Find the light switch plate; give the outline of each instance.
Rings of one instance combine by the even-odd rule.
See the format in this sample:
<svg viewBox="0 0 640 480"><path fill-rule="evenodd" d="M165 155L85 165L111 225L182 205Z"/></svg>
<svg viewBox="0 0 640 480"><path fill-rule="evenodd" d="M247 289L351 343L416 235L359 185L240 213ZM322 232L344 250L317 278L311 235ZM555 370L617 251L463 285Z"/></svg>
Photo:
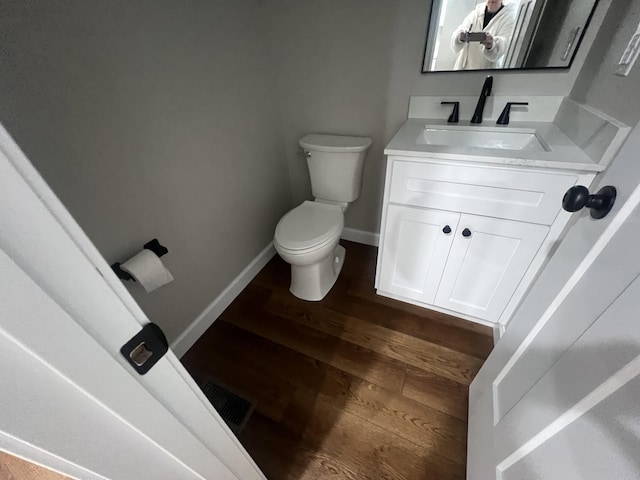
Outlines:
<svg viewBox="0 0 640 480"><path fill-rule="evenodd" d="M632 68L640 53L640 24L637 30L631 38L619 62L615 74L622 76L628 76Z"/></svg>

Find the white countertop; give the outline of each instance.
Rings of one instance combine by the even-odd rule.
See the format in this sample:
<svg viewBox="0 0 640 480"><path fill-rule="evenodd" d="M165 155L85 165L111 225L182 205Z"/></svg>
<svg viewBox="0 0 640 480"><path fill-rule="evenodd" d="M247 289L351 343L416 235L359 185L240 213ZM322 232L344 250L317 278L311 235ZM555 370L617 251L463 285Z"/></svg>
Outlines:
<svg viewBox="0 0 640 480"><path fill-rule="evenodd" d="M448 124L444 119L433 119L409 118L386 147L384 151L385 155L395 155L413 157L433 157L483 163L527 166L554 169L598 172L602 171L607 167L596 163L552 123L542 122L512 122L507 126L496 125L492 122L480 125L471 124L467 121L461 121L457 124ZM417 140L427 125L468 127L472 129L479 127L511 128L534 129L550 147L550 151L511 150L458 146L453 146L418 144Z"/></svg>

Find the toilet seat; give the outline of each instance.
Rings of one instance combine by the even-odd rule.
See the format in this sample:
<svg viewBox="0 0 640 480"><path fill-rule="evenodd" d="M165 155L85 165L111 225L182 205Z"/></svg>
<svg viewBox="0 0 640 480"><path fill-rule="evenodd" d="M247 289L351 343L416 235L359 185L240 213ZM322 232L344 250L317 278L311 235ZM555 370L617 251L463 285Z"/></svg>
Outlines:
<svg viewBox="0 0 640 480"><path fill-rule="evenodd" d="M281 219L276 228L274 240L280 248L295 254L301 254L321 248L339 237L344 225L344 220L342 209L337 205L335 205L306 201L289 212Z"/></svg>

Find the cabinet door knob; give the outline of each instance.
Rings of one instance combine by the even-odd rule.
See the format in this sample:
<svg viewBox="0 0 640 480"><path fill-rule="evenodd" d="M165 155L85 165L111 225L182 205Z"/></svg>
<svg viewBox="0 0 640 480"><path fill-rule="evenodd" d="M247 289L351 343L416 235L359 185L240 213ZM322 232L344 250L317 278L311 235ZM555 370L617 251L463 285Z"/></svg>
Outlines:
<svg viewBox="0 0 640 480"><path fill-rule="evenodd" d="M467 228L465 228L462 232L463 237L470 237L472 234L472 232Z"/></svg>
<svg viewBox="0 0 640 480"><path fill-rule="evenodd" d="M451 229L449 225L447 225L442 229L443 233L448 234L450 234L452 230Z"/></svg>

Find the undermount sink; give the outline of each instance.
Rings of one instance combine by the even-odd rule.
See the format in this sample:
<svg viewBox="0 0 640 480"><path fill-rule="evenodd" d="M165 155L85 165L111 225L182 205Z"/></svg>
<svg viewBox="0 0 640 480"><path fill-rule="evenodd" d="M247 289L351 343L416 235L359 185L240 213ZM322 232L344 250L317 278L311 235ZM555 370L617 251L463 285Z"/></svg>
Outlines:
<svg viewBox="0 0 640 480"><path fill-rule="evenodd" d="M427 125L417 139L417 144L425 145L484 148L489 149L538 151L542 152L551 150L544 140L533 129L513 128L469 127L455 126Z"/></svg>

